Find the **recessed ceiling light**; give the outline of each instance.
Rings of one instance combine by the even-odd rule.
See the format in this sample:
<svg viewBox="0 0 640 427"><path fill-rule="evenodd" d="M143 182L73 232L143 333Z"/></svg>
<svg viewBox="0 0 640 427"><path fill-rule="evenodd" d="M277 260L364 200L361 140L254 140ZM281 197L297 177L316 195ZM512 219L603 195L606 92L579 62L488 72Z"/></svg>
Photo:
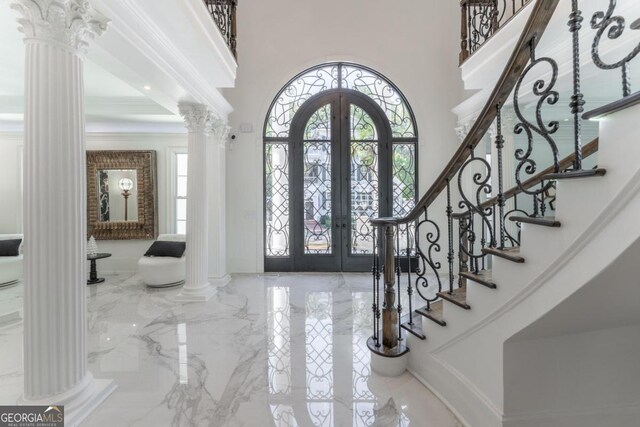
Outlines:
<svg viewBox="0 0 640 427"><path fill-rule="evenodd" d="M566 122L570 120L567 118L564 119L565 123Z"/></svg>
<svg viewBox="0 0 640 427"><path fill-rule="evenodd" d="M145 89L143 90L150 91L151 89L151 87L147 85L146 84L143 88Z"/></svg>

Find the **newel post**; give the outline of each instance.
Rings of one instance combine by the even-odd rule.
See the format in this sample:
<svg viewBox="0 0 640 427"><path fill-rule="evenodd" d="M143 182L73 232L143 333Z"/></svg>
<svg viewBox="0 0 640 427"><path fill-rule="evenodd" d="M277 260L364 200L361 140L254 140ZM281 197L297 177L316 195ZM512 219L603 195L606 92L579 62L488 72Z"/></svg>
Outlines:
<svg viewBox="0 0 640 427"><path fill-rule="evenodd" d="M385 225L385 252L384 275L384 282L385 286L384 293L384 300L382 313L383 315L382 324L383 346L390 348L395 348L398 344L398 338L397 334L398 326L398 314L395 302L396 297L395 282L395 254L394 241L395 231L393 225Z"/></svg>

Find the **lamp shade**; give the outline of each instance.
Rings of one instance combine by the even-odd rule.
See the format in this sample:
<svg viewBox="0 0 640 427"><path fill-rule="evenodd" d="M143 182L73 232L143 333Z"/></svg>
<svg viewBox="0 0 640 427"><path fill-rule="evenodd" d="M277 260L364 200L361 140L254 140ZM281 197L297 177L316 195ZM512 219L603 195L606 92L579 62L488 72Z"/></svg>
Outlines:
<svg viewBox="0 0 640 427"><path fill-rule="evenodd" d="M133 182L131 179L127 178L123 178L119 180L119 186L121 190L125 191L129 191L131 190L133 186Z"/></svg>

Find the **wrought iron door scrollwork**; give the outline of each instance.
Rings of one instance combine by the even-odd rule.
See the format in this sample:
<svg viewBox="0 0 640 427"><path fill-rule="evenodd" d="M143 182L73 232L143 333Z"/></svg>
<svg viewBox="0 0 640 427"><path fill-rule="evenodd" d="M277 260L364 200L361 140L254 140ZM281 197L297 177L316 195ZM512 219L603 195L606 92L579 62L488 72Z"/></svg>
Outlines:
<svg viewBox="0 0 640 427"><path fill-rule="evenodd" d="M440 237L440 228L433 220L429 220L425 211L425 217L417 225L415 231L416 253L418 260L418 264L415 271L416 275L415 286L417 292L425 301L433 301L437 299L436 292L442 291L442 285L439 270L441 267L441 263L434 260L435 253L441 252ZM422 292L431 286L427 277L430 272L434 274L437 284L437 291L430 297ZM426 245L423 247L420 240L421 233L424 233L426 240Z"/></svg>
<svg viewBox="0 0 640 427"><path fill-rule="evenodd" d="M616 0L609 0L609 5L606 12L600 11L593 14L591 21L591 27L597 30L592 46L591 52L593 61L599 68L606 70L610 70L618 68L622 68L622 74L623 96L626 97L631 94L631 86L629 78L629 62L635 58L640 52L640 43L627 55L618 61L613 63L607 63L601 58L599 49L603 34L608 29L607 34L607 38L611 40L617 39L624 33L625 27L625 20L623 16L613 16L616 6ZM640 29L636 28L632 24L632 29Z"/></svg>
<svg viewBox="0 0 640 427"><path fill-rule="evenodd" d="M523 184L524 180L522 176L523 168L526 175L533 175L537 169L536 163L532 157L534 145L534 133L546 141L552 154L554 172L559 172L558 149L556 144L551 136L559 129L559 121L551 121L545 125L542 116L542 108L544 104L555 105L559 99L559 93L554 89L558 76L558 66L555 60L548 57L535 58L535 39L531 39L531 62L525 69L516 83L514 95L514 111L519 121L514 128L514 133L518 135L524 132L527 138L527 150L517 149L514 156L518 162L515 172L515 179L517 184L525 194L536 195L548 190L551 185L551 181L535 189L527 189ZM533 84L532 92L538 98L535 111L535 124L528 120L523 115L520 104L519 97L524 80L530 72L542 64L547 64L551 70L551 76L549 80L539 79Z"/></svg>

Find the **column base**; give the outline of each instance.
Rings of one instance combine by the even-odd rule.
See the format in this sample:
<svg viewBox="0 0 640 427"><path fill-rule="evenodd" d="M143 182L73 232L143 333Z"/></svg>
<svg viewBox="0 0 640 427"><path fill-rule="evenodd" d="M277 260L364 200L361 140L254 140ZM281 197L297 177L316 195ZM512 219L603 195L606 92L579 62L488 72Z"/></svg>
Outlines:
<svg viewBox="0 0 640 427"><path fill-rule="evenodd" d="M111 380L95 380L89 372L82 382L66 392L40 399L33 400L22 397L16 402L20 405L60 405L64 406L65 414L65 426L70 427L76 427L107 398L118 386Z"/></svg>
<svg viewBox="0 0 640 427"><path fill-rule="evenodd" d="M181 302L205 302L209 300L216 294L217 290L208 283L198 286L189 286L185 285L182 289L180 293L176 295L175 300Z"/></svg>
<svg viewBox="0 0 640 427"><path fill-rule="evenodd" d="M228 274L223 275L225 276L219 277L209 277L209 283L214 286L217 287L223 287L227 285L231 280L231 276Z"/></svg>
<svg viewBox="0 0 640 427"><path fill-rule="evenodd" d="M401 375L406 371L408 363L408 354L406 353L397 357L390 357L382 356L373 352L372 351L370 366L373 372L384 377L397 377Z"/></svg>

